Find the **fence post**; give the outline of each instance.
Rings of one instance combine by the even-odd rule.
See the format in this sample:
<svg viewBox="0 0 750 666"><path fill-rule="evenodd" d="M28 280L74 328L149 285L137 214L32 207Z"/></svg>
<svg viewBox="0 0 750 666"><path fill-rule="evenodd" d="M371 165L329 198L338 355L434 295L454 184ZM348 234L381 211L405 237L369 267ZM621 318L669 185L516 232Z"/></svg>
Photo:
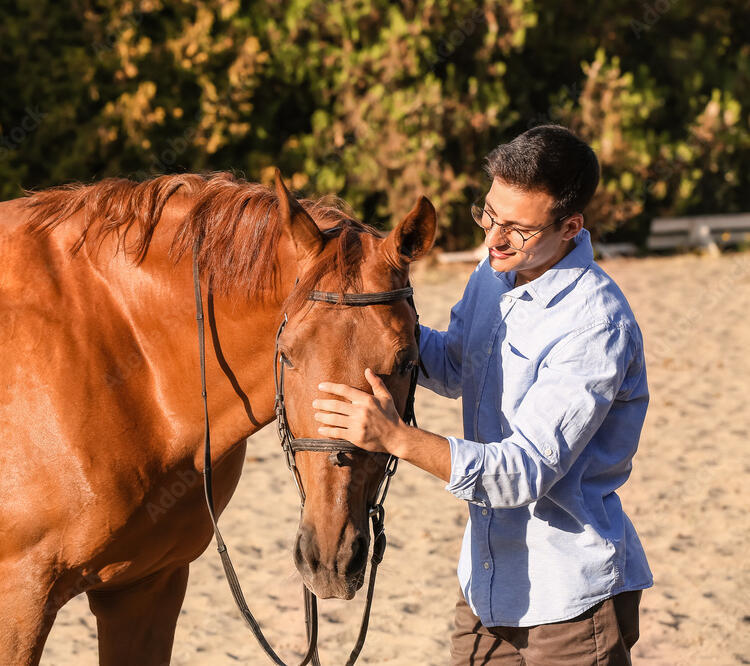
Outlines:
<svg viewBox="0 0 750 666"><path fill-rule="evenodd" d="M716 256L720 255L720 251L712 236L710 225L697 219L691 221L690 234L690 242L694 247L698 247L706 253L712 256Z"/></svg>

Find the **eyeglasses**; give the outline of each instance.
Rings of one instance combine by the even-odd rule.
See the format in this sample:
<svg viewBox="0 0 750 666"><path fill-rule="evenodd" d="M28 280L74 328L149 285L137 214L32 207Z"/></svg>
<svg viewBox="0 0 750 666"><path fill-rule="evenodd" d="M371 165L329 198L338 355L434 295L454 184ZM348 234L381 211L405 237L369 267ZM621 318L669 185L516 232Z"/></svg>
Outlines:
<svg viewBox="0 0 750 666"><path fill-rule="evenodd" d="M526 241L537 235L549 227L563 221L572 214L563 215L554 221L538 230L526 236L516 227L498 222L486 209L476 203L471 205L471 213L475 223L484 230L485 234L489 234L494 226L497 226L505 243L511 248L515 250L522 250ZM489 219L490 223L488 226L484 221L485 216Z"/></svg>

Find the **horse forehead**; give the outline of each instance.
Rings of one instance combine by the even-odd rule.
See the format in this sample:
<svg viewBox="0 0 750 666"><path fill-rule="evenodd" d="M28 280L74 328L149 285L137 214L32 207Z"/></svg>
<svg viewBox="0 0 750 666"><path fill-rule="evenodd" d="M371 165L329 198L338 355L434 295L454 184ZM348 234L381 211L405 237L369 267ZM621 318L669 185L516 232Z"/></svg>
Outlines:
<svg viewBox="0 0 750 666"><path fill-rule="evenodd" d="M295 337L297 341L325 341L325 345L318 347L319 354L326 356L330 353L339 354L345 350L352 355L362 354L366 356L372 353L386 354L399 348L408 342L413 333L414 319L409 315L412 311L405 299L386 304L371 306L350 306L324 305L312 308L301 324Z"/></svg>
<svg viewBox="0 0 750 666"><path fill-rule="evenodd" d="M389 270L393 270L387 263L382 248L385 239L381 237L370 234L361 234L360 239L362 250L362 260L360 268L364 272Z"/></svg>
<svg viewBox="0 0 750 666"><path fill-rule="evenodd" d="M344 340L352 343L370 340L394 343L410 331L409 325L414 325L408 319L408 310L405 302L397 302L376 306L330 306L317 309L317 314L310 318L311 333L316 337L323 332L328 340Z"/></svg>

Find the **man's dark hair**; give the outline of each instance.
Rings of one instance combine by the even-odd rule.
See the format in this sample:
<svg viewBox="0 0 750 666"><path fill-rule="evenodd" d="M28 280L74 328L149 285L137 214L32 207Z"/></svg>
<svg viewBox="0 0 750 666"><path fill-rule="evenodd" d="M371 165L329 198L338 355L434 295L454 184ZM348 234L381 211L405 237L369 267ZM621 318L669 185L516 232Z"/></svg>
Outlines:
<svg viewBox="0 0 750 666"><path fill-rule="evenodd" d="M592 198L599 182L599 164L596 156L590 146L566 128L556 125L542 125L528 130L508 143L499 145L486 158L486 171L492 179L498 178L512 186L529 191L544 191L555 199L554 211L559 218L582 211Z"/></svg>

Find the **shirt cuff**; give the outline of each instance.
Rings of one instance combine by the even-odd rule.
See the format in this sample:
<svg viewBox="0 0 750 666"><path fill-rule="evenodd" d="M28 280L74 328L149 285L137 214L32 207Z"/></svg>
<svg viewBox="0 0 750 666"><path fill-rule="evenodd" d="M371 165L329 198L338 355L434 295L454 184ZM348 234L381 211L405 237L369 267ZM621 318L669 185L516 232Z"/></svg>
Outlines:
<svg viewBox="0 0 750 666"><path fill-rule="evenodd" d="M477 484L482 472L484 461L484 451L485 445L481 443L454 437L448 437L451 459L451 469L450 480L445 489L459 499L485 506L487 502L476 497Z"/></svg>

